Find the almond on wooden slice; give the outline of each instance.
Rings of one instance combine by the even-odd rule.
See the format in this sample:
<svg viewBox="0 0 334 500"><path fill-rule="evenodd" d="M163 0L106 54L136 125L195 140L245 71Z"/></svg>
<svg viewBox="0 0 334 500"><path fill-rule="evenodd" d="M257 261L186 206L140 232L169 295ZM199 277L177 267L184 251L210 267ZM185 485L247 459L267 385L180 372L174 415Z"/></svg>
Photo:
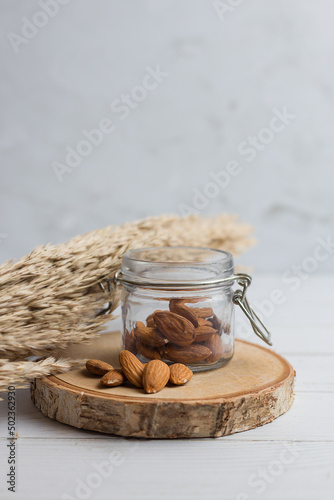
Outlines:
<svg viewBox="0 0 334 500"><path fill-rule="evenodd" d="M127 350L122 350L119 355L119 360L121 367L122 371L127 379L131 383L137 387L143 387L142 382L142 378L144 369L144 365L140 361L133 353Z"/></svg>
<svg viewBox="0 0 334 500"><path fill-rule="evenodd" d="M170 311L182 316L189 320L196 328L198 325L198 318L191 308L185 305L183 300L181 299L171 299L169 305L169 307Z"/></svg>
<svg viewBox="0 0 334 500"><path fill-rule="evenodd" d="M193 324L187 319L175 313L167 311L160 312L154 312L154 320L157 326L160 331L167 339L176 344L180 346L185 346L189 345L193 342L195 335L195 328Z"/></svg>
<svg viewBox="0 0 334 500"><path fill-rule="evenodd" d="M137 349L140 354L146 358L152 360L156 359L160 360L161 359L161 355L159 349L160 348L154 348L142 343L143 342L138 341L137 344Z"/></svg>
<svg viewBox="0 0 334 500"><path fill-rule="evenodd" d="M87 360L86 365L87 370L91 373L101 376L114 369L113 366L103 361L95 359L89 359L91 360Z"/></svg>
<svg viewBox="0 0 334 500"><path fill-rule="evenodd" d="M161 333L157 327L146 327L143 322L138 321L134 329L134 334L136 339L145 344L149 346L155 347L159 347L163 345L169 341L161 334Z"/></svg>
<svg viewBox="0 0 334 500"><path fill-rule="evenodd" d="M206 360L211 354L211 350L207 347L201 344L191 344L190 346L184 347L179 346L168 343L164 349L164 356L169 360L186 364L190 364L200 362Z"/></svg>
<svg viewBox="0 0 334 500"><path fill-rule="evenodd" d="M205 326L200 326L195 329L195 342L200 342L208 340L213 334L217 333L217 329L216 331L212 326L207 326L203 325Z"/></svg>
<svg viewBox="0 0 334 500"><path fill-rule="evenodd" d="M223 353L223 345L221 336L217 333L216 333L210 337L204 344L211 351L211 355L204 360L208 363L213 363L217 361L222 357Z"/></svg>
<svg viewBox="0 0 334 500"><path fill-rule="evenodd" d="M176 363L170 366L170 382L174 384L175 385L183 385L189 381L192 377L193 376L193 372L188 367L181 363Z"/></svg>
<svg viewBox="0 0 334 500"><path fill-rule="evenodd" d="M118 386L123 384L125 380L125 378L121 370L119 369L115 369L108 372L101 378L100 383L100 384L104 386L113 387Z"/></svg>
<svg viewBox="0 0 334 500"><path fill-rule="evenodd" d="M169 366L165 363L159 360L151 360L145 367L143 375L143 383L144 389L146 393L156 393L163 389L169 380L170 375L170 371Z"/></svg>

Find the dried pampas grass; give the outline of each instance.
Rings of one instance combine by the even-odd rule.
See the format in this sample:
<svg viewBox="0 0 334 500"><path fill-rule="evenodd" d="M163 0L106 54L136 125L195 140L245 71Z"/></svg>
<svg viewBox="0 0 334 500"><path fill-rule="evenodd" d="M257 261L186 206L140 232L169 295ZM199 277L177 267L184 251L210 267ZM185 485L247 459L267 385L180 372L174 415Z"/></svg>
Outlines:
<svg viewBox="0 0 334 500"><path fill-rule="evenodd" d="M48 359L37 362L26 360L31 356L47 356L57 349L65 347L69 343L90 341L101 332L105 323L110 320L110 315L96 316L107 301L113 300L115 309L118 297L101 292L98 282L111 278L120 267L123 254L130 249L148 246L203 246L227 250L236 256L253 245L252 228L237 221L235 216L221 215L206 219L198 215L184 217L171 216L153 217L136 222L94 231L75 238L64 244L39 247L16 262L6 262L0 266L0 368L0 391L6 390L9 385L22 386L32 378L67 370L76 361Z"/></svg>
<svg viewBox="0 0 334 500"><path fill-rule="evenodd" d="M0 359L0 385L5 391L10 386L15 386L15 389L23 388L27 386L27 382L31 381L36 378L47 376L51 374L61 373L67 371L75 366L82 366L85 360L77 360L62 358L57 360L53 357L48 357L47 359L36 361L10 361L6 359Z"/></svg>

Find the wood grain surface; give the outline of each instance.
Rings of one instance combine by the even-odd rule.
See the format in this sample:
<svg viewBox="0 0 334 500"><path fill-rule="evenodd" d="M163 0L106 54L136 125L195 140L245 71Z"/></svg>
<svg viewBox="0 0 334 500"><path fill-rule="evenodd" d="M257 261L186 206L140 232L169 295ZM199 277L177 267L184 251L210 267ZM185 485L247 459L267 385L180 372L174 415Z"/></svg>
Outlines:
<svg viewBox="0 0 334 500"><path fill-rule="evenodd" d="M293 400L294 371L292 367L285 359L274 352L258 345L242 341L236 341L235 355L230 363L223 368L195 374L188 384L178 387L169 385L157 394L145 394L143 390L127 385L110 388L100 387L99 378L89 374L85 368L73 370L67 373L38 380L32 387L32 398L37 407L47 416L75 427L124 436L152 438L175 438L218 437L247 430L270 422L289 409ZM70 354L74 356L88 356L107 361L116 367L118 363L118 354L121 348L119 332L111 332L100 337L94 346L81 346L79 350L72 346Z"/></svg>

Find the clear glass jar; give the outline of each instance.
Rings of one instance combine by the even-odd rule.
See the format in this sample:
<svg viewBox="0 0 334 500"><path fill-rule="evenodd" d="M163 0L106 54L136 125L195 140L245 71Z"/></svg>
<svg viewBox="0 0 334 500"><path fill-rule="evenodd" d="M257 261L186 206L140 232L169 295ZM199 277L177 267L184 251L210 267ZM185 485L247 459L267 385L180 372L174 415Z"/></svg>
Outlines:
<svg viewBox="0 0 334 500"><path fill-rule="evenodd" d="M161 359L168 364L177 363L184 363L194 371L202 371L220 367L228 363L234 355L234 305L239 303L251 320L254 331L259 335L259 331L255 331L255 321L259 319L250 308L245 298L245 291L251 280L247 275L235 275L233 257L229 252L205 248L183 247L160 247L131 250L123 256L121 271L117 273L115 280L123 285L121 296L123 325L122 340L124 349L131 350L143 363L153 359ZM232 288L236 279L245 289L235 292Z"/></svg>

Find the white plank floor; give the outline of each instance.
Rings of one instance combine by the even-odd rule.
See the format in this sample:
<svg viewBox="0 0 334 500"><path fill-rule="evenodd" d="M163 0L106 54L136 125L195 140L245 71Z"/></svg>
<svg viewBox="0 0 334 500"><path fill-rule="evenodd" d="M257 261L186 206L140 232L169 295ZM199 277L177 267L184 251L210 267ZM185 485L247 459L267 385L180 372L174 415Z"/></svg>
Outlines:
<svg viewBox="0 0 334 500"><path fill-rule="evenodd" d="M169 500L193 499L234 500L262 499L267 500L325 500L334 498L334 334L333 330L334 298L332 287L334 276L311 276L303 282L297 292L291 292L278 275L255 277L250 292L250 299L261 302L269 297L274 287L283 290L286 297L285 303L275 307L267 322L272 330L275 350L286 356L297 371L296 398L291 410L271 424L243 433L218 439L157 441L117 438L74 429L46 418L31 404L28 390L17 392L17 428L19 436L17 442L18 467L17 490L15 494L8 492L6 484L7 460L6 401L0 403L0 499L5 500L13 498L33 500L78 499L155 500L159 498ZM253 334L248 339L257 341Z"/></svg>

